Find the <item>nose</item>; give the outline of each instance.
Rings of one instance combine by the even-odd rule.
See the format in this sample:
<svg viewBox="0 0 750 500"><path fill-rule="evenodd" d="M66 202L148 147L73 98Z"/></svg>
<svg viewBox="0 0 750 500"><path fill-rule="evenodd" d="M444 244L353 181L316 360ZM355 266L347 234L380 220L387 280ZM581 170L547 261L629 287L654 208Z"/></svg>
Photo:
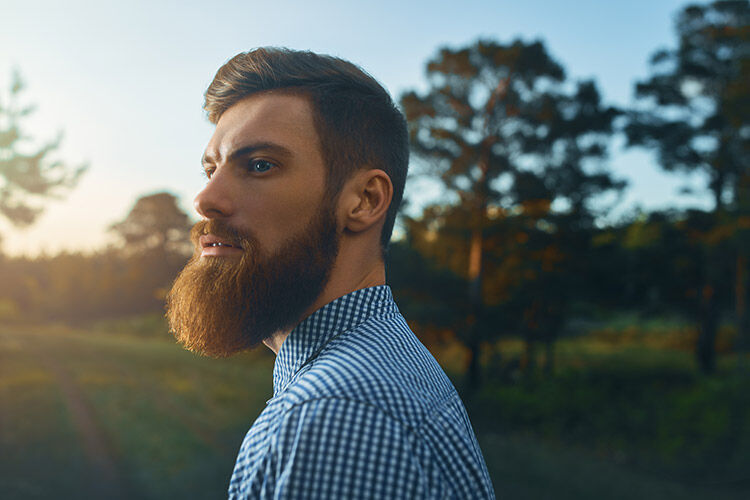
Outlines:
<svg viewBox="0 0 750 500"><path fill-rule="evenodd" d="M202 191L200 191L194 200L194 206L199 215L207 219L229 217L232 213L231 180L225 175L223 175L222 169L218 169L211 177Z"/></svg>

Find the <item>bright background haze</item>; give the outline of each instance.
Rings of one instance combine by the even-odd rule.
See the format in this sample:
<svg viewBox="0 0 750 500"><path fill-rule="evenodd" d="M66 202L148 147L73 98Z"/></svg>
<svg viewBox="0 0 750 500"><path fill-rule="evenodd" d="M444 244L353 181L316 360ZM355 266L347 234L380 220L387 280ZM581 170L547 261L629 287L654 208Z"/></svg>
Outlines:
<svg viewBox="0 0 750 500"><path fill-rule="evenodd" d="M614 2L596 1L467 1L460 7L456 2L246 1L138 1L120 2L0 0L0 94L5 99L13 67L19 69L27 85L23 101L37 106L37 111L22 124L37 145L65 132L57 157L72 165L85 162L91 165L78 186L63 200L47 203L45 213L32 228L19 232L0 219L4 250L10 255L52 254L63 250L92 251L109 243L108 225L125 217L138 195L167 190L180 197L182 208L195 217L191 201L204 183L199 160L213 129L202 111L203 93L218 68L233 55L257 46L276 45L337 55L362 66L386 86L396 99L408 89L425 87L424 66L441 45L464 46L482 36L504 42L520 37L527 41L540 38L573 79L594 78L607 103L623 106L631 105L634 82L647 76L647 59L658 48L674 44L673 15L687 2L674 0ZM616 174L629 180L629 187L613 216L641 207L648 210L670 206L711 206L706 196L677 196L686 179L662 173L649 152L623 149L621 138L612 146L611 163ZM419 207L428 197L411 193L406 193Z"/></svg>

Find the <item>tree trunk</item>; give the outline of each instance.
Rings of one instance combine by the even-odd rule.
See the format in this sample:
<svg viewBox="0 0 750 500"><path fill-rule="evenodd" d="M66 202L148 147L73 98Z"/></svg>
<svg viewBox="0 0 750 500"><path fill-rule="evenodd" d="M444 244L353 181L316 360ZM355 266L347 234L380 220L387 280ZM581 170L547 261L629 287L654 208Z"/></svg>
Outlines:
<svg viewBox="0 0 750 500"><path fill-rule="evenodd" d="M525 349L524 356L522 364L522 370L526 378L531 378L534 374L536 367L536 342L528 337L525 342Z"/></svg>
<svg viewBox="0 0 750 500"><path fill-rule="evenodd" d="M545 343L545 358L544 373L546 377L551 377L554 373L554 354L555 342L556 334L554 337L552 336L547 337Z"/></svg>
<svg viewBox="0 0 750 500"><path fill-rule="evenodd" d="M738 368L743 369L744 356L747 350L747 343L749 320L746 308L747 290L747 256L744 254L745 250L742 248L738 249L736 272L735 293L736 305L735 303L737 336L735 345L735 349L738 359Z"/></svg>
<svg viewBox="0 0 750 500"><path fill-rule="evenodd" d="M475 392L481 384L480 346L476 335L473 335L468 345L470 356L467 373L467 388L470 393Z"/></svg>
<svg viewBox="0 0 750 500"><path fill-rule="evenodd" d="M717 298L718 285L719 263L717 259L718 252L713 248L708 248L706 252L706 270L705 281L701 291L699 311L700 317L700 325L699 334L696 344L696 360L701 371L706 374L714 373L716 366L716 359L715 344L719 321L719 304Z"/></svg>
<svg viewBox="0 0 750 500"><path fill-rule="evenodd" d="M700 329L695 352L696 360L701 371L706 374L714 373L716 366L716 360L715 343L719 320L719 306L716 296L718 290L719 258L718 250L712 247L713 243L706 241L707 246L705 264L706 270L705 279L700 298ZM717 228L721 221L721 215L724 209L722 197L724 186L724 177L719 169L717 176L712 185L712 189L715 200L715 206L713 214L713 228Z"/></svg>
<svg viewBox="0 0 750 500"><path fill-rule="evenodd" d="M481 315L481 280L483 236L481 227L478 223L472 233L469 260L469 281L470 315L468 323L468 345L470 356L467 373L468 379L468 388L471 393L480 387L481 381L480 348L479 332Z"/></svg>
<svg viewBox="0 0 750 500"><path fill-rule="evenodd" d="M470 355L468 370L468 389L472 392L479 388L481 381L480 348L480 326L482 319L482 286L483 242L485 222L488 200L487 174L489 153L491 146L491 140L484 140L480 164L480 177L477 182L477 191L473 206L472 221L472 229L469 253L469 264L468 268L470 315L469 319L468 344Z"/></svg>
<svg viewBox="0 0 750 500"><path fill-rule="evenodd" d="M718 306L715 296L715 291L710 285L706 285L703 291L703 295L701 307L701 320L699 336L696 345L696 357L699 367L703 373L708 374L714 373L716 366L716 357L715 344L719 321Z"/></svg>
<svg viewBox="0 0 750 500"><path fill-rule="evenodd" d="M737 356L737 365L739 372L744 370L745 357L750 347L750 315L747 310L749 294L748 289L748 258L750 254L750 173L741 176L737 183L735 189L735 195L737 202L737 232L736 237L737 259L735 289L735 311L737 334L735 349Z"/></svg>

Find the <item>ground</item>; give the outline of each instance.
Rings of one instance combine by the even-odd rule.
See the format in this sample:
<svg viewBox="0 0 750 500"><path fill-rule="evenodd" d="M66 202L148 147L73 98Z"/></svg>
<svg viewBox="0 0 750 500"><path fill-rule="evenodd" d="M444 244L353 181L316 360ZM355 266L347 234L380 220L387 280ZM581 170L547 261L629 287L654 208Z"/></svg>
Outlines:
<svg viewBox="0 0 750 500"><path fill-rule="evenodd" d="M241 439L270 396L273 358L268 352L260 351L222 360L199 358L177 346L168 335L140 335L95 327L83 329L48 326L0 326L0 450L0 490L4 499L85 498L223 498ZM598 455L590 448L557 444L535 435L482 424L476 431L499 498L743 498L735 489L722 493L709 485L695 486L639 470Z"/></svg>

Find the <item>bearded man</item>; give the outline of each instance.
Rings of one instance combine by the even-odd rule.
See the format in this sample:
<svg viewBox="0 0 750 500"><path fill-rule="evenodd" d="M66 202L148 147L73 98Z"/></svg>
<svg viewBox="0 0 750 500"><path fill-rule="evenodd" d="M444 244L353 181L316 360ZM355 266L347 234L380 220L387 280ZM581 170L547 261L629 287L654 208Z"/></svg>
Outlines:
<svg viewBox="0 0 750 500"><path fill-rule="evenodd" d="M273 376L273 396L248 432L240 448L229 488L229 498L495 498L489 476L466 411L455 389L433 357L410 330L394 302L386 282L384 258L404 188L408 163L408 140L405 119L381 85L361 69L344 60L315 53L274 48L262 48L237 55L220 68L206 92L204 107L216 128L202 159L208 183L195 199L195 206L202 219L191 232L196 253L176 280L168 296L167 313L174 336L188 349L211 356L225 356L263 343L276 354Z"/></svg>

